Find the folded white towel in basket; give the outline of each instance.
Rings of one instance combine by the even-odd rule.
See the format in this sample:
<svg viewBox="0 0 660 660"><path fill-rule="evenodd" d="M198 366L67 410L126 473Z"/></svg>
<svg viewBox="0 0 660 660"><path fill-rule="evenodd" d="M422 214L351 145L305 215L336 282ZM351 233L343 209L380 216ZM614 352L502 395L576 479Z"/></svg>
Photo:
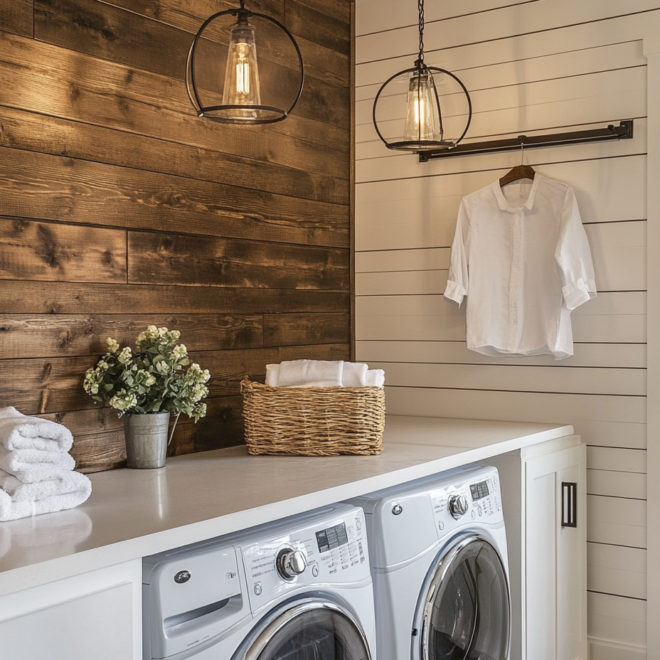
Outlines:
<svg viewBox="0 0 660 660"><path fill-rule="evenodd" d="M73 443L73 437L69 429L62 425L48 420L24 415L12 407L0 409L0 445L8 450L21 449L36 449L46 451L68 452L71 448Z"/></svg>
<svg viewBox="0 0 660 660"><path fill-rule="evenodd" d="M366 374L369 366L365 363L343 362L342 383L343 387L361 387L366 385Z"/></svg>
<svg viewBox="0 0 660 660"><path fill-rule="evenodd" d="M58 478L61 472L65 470L73 470L76 462L70 454L61 452L47 452L31 449L8 451L0 446L0 469L14 476L24 483L32 483L44 480Z"/></svg>
<svg viewBox="0 0 660 660"><path fill-rule="evenodd" d="M385 379L385 374L384 370L380 369L371 369L366 372L364 385L368 386L372 386L383 387Z"/></svg>
<svg viewBox="0 0 660 660"><path fill-rule="evenodd" d="M11 474L0 469L0 487L10 495L16 503L29 500L39 500L49 497L74 493L91 493L91 482L87 476L81 473L69 470L63 470L54 478L31 483L24 483Z"/></svg>
<svg viewBox="0 0 660 660"><path fill-rule="evenodd" d="M296 360L282 362L279 366L278 386L283 387L341 387L343 361Z"/></svg>

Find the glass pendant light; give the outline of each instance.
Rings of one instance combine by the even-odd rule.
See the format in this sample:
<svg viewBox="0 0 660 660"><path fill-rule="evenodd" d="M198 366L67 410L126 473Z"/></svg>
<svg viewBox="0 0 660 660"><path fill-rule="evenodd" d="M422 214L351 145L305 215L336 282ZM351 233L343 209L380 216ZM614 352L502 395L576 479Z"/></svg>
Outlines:
<svg viewBox="0 0 660 660"><path fill-rule="evenodd" d="M240 0L240 7L216 13L209 17L200 28L192 42L189 53L186 70L186 85L189 97L199 116L219 122L238 124L259 124L272 123L286 119L297 103L301 95L304 83L304 67L301 53L297 43L289 31L278 21L268 16L248 10L245 6L245 0ZM263 90L261 86L257 57L257 30L250 20L254 18L272 23L282 30L295 50L299 79L296 96L287 110L273 103L262 102ZM222 96L222 103L218 105L204 105L200 97L195 74L196 51L203 33L212 22L229 15L234 16L237 20L229 29L230 36Z"/></svg>
<svg viewBox="0 0 660 660"><path fill-rule="evenodd" d="M472 107L468 91L460 80L452 73L443 69L426 65L424 61L424 0L418 0L419 20L419 53L413 67L397 73L390 77L379 90L374 100L373 113L373 123L378 136L388 148L415 152L436 151L453 148L461 141L467 132L472 117ZM451 130L456 137L446 136L440 97L437 87L438 78L448 82L453 80L459 93L448 94L443 102L447 103L450 96L452 101ZM396 83L405 83L407 91L404 108L400 110L397 101L403 95L396 92ZM381 99L385 107L384 115L379 122L377 111Z"/></svg>
<svg viewBox="0 0 660 660"><path fill-rule="evenodd" d="M239 14L238 22L231 29L231 33L223 91L223 105L230 106L257 106L261 104L257 58L254 27L248 23L247 18ZM236 108L230 113L239 118L250 119L257 119L257 111L253 108L247 107L243 108Z"/></svg>

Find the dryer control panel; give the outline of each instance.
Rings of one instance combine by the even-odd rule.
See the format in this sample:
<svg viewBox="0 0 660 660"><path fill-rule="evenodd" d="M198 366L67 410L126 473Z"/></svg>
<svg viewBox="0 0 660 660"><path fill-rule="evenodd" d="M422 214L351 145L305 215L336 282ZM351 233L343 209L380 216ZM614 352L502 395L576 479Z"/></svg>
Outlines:
<svg viewBox="0 0 660 660"><path fill-rule="evenodd" d="M366 531L363 510L351 507L350 511L343 510L341 515L330 516L326 519L291 529L241 546L250 603L254 611L285 594L292 593L304 586L329 584L338 585L360 582L370 577Z"/></svg>
<svg viewBox="0 0 660 660"><path fill-rule="evenodd" d="M462 481L454 481L449 484L443 484L428 490L431 498L437 530L440 535L460 525L470 522L476 522L484 524L497 524L503 521L502 504L497 470L493 468L484 468L476 472L471 473L468 478Z"/></svg>

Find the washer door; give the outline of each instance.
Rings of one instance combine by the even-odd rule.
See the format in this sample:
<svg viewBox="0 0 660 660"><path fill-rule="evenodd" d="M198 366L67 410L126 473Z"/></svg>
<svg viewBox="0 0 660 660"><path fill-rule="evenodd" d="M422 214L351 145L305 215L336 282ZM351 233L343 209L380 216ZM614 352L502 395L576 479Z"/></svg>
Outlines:
<svg viewBox="0 0 660 660"><path fill-rule="evenodd" d="M236 660L308 660L372 660L364 633L352 615L340 605L324 600L307 600L303 602L290 603L288 608L275 615L257 635L244 653L239 654Z"/></svg>
<svg viewBox="0 0 660 660"><path fill-rule="evenodd" d="M421 655L424 660L506 660L509 646L510 632L510 605L508 584L504 567L497 551L486 539L478 535L472 535L462 539L451 547L438 558L429 587L423 602L422 642Z"/></svg>

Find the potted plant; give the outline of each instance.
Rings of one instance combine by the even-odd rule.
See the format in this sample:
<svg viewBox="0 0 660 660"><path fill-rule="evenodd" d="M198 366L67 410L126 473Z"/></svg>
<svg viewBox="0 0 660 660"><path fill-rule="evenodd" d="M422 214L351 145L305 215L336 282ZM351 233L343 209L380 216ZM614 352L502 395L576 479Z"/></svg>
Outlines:
<svg viewBox="0 0 660 660"><path fill-rule="evenodd" d="M181 332L151 325L137 337L135 354L129 346L121 349L118 342L111 338L107 339L108 351L100 358L95 367L86 372L83 388L97 403L107 402L124 420L128 467L143 468L156 468L165 465L167 446L167 434L170 412L178 415L171 434L182 412L197 421L206 414L206 404L200 401L208 395L207 383L210 375L208 370L202 370L198 364L190 362L185 345L177 343Z"/></svg>

